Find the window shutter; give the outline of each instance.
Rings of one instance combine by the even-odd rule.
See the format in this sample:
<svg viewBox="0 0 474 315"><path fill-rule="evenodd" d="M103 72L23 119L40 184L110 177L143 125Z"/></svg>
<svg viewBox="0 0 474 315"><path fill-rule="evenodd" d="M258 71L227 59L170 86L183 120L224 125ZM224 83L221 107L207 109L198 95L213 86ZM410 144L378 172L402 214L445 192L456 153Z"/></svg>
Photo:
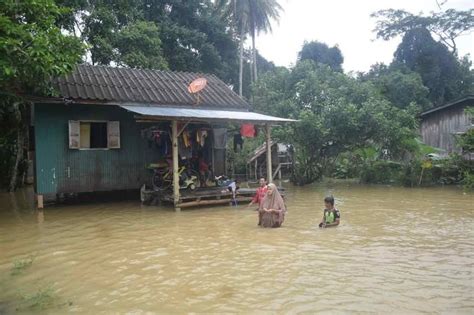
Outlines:
<svg viewBox="0 0 474 315"><path fill-rule="evenodd" d="M120 125L119 121L111 121L107 122L107 142L108 148L112 148L112 149L116 148L120 148Z"/></svg>
<svg viewBox="0 0 474 315"><path fill-rule="evenodd" d="M80 147L80 122L71 120L69 122L69 148L72 149L79 149Z"/></svg>

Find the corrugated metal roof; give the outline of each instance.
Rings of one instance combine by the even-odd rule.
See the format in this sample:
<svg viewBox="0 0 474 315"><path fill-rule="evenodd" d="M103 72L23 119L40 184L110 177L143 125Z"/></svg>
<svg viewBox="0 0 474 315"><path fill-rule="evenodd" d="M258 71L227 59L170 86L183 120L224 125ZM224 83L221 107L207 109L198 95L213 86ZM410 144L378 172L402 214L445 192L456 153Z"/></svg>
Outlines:
<svg viewBox="0 0 474 315"><path fill-rule="evenodd" d="M223 120L257 122L291 122L296 120L282 118L260 114L259 113L244 111L233 111L201 109L170 107L161 107L139 106L119 105L124 109L146 116L169 117L182 119L213 120Z"/></svg>
<svg viewBox="0 0 474 315"><path fill-rule="evenodd" d="M459 105L462 103L470 101L474 101L474 95L468 95L454 101L428 110L420 114L421 117L432 113L441 110L452 107L453 106Z"/></svg>
<svg viewBox="0 0 474 315"><path fill-rule="evenodd" d="M145 103L155 106L171 105L176 106L191 106L196 104L196 96L189 93L187 87L195 78L202 77L207 78L207 87L200 92L199 99L199 106L206 108L214 108L244 110L249 109L249 104L235 93L222 81L213 75L198 73L163 71L99 66L85 65L78 65L72 73L53 80L53 85L58 91L61 97L76 100L88 100L115 103Z"/></svg>

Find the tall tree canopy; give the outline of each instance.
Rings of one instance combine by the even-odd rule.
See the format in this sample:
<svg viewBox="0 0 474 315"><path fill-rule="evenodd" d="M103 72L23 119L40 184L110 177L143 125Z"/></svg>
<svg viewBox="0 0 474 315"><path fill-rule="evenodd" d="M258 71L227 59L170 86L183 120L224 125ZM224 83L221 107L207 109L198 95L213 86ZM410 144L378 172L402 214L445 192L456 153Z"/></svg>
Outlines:
<svg viewBox="0 0 474 315"><path fill-rule="evenodd" d="M298 54L298 60L312 60L318 63L328 65L335 71L342 72L342 64L344 60L341 52L338 46L335 46L330 48L327 44L316 41L307 42L305 41L301 50Z"/></svg>
<svg viewBox="0 0 474 315"><path fill-rule="evenodd" d="M403 10L388 9L373 13L371 16L378 19L375 30L377 37L387 40L399 35L402 35L411 30L423 28L429 30L432 34L436 35L443 44L450 48L454 54L457 52L456 39L460 36L467 33L474 28L474 9L461 11L450 9L440 12L432 12L429 16L419 15L415 15Z"/></svg>
<svg viewBox="0 0 474 315"><path fill-rule="evenodd" d="M474 92L474 73L471 69L471 63L468 56L459 58L457 52L456 39L474 28L474 9L459 11L451 9L439 12L433 12L429 15L415 15L402 10L389 9L376 12L371 15L378 19L374 31L380 39L388 40L399 35L403 36L402 41L395 52L393 62L390 68L395 69L399 68L408 69L419 74L423 83L429 90L428 97L432 107L441 104Z"/></svg>
<svg viewBox="0 0 474 315"><path fill-rule="evenodd" d="M51 93L49 81L51 77L63 74L71 71L74 65L79 62L84 51L82 43L76 38L63 34L57 25L65 12L57 7L53 0L24 1L6 0L0 3L0 166L0 184L7 185L10 191L15 190L20 173L19 170L22 163L25 137L27 107L24 100L24 96L40 93Z"/></svg>
<svg viewBox="0 0 474 315"><path fill-rule="evenodd" d="M406 32L400 44L394 54L393 64L398 65L402 65L415 72L419 73L425 86L429 89L429 98L433 104L438 105L443 103L460 97L472 91L472 78L463 76L461 69L462 65L453 54L451 54L443 44L434 40L429 31L423 28L413 29Z"/></svg>
<svg viewBox="0 0 474 315"><path fill-rule="evenodd" d="M58 0L62 5L72 7L73 11L69 18L64 20L65 27L72 31L79 31L82 39L89 44L91 60L95 64L118 64L133 67L214 73L229 83L236 83L238 62L237 55L237 41L231 28L228 27L228 22L219 16L212 1L152 0L126 0L122 1L82 0Z"/></svg>
<svg viewBox="0 0 474 315"><path fill-rule="evenodd" d="M429 90L423 83L421 76L417 73L412 71L405 67L391 65L390 67L383 64L377 64L372 66L370 71L368 73L360 75L360 80L364 82L366 81L370 81L386 99L390 101L393 106L404 109L412 105L417 107L419 112L431 108L431 103L428 98Z"/></svg>

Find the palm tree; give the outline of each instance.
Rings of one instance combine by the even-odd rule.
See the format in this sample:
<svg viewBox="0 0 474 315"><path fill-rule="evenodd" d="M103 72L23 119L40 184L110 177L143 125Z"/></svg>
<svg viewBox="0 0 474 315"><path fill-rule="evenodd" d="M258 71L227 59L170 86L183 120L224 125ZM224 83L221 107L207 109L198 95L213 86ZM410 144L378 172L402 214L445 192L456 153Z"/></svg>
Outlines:
<svg viewBox="0 0 474 315"><path fill-rule="evenodd" d="M278 20L280 12L283 8L278 4L277 0L218 0L216 3L218 9L222 12L224 16L228 17L238 29L239 37L239 56L240 60L239 75L239 95L242 96L243 66L243 45L247 34L250 33L252 40L252 63L251 76L255 81L257 77L256 50L255 43L256 34L262 31L265 32L271 31L271 26L270 21L273 19Z"/></svg>
<svg viewBox="0 0 474 315"><path fill-rule="evenodd" d="M252 40L252 55L253 73L253 77L255 81L258 79L257 72L257 54L255 42L256 34L262 32L271 32L271 20L279 21L280 13L283 9L279 4L277 0L247 0L249 8L249 29Z"/></svg>

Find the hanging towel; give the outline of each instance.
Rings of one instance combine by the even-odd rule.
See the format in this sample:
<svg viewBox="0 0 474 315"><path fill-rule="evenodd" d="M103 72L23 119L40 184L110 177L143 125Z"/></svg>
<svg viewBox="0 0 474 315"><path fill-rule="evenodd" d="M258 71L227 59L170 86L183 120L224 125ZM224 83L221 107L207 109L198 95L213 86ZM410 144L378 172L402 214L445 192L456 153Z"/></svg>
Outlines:
<svg viewBox="0 0 474 315"><path fill-rule="evenodd" d="M227 138L227 128L215 128L213 129L214 143L214 148L217 149L224 149L226 148Z"/></svg>
<svg viewBox="0 0 474 315"><path fill-rule="evenodd" d="M243 137L246 137L251 138L255 137L256 131L255 133L255 128L253 124L243 124L241 127L241 128L240 132Z"/></svg>

